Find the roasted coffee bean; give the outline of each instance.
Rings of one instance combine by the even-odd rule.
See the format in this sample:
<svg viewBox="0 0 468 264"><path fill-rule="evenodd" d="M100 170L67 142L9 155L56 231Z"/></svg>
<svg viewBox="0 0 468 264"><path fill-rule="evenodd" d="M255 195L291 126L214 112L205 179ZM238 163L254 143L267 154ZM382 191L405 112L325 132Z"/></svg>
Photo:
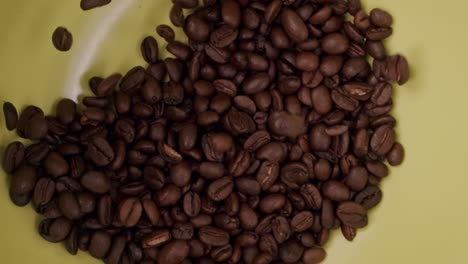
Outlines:
<svg viewBox="0 0 468 264"><path fill-rule="evenodd" d="M80 206L81 213L85 214L93 212L96 207L96 201L95 196L89 193L85 192L81 193L80 192L77 196L77 199Z"/></svg>
<svg viewBox="0 0 468 264"><path fill-rule="evenodd" d="M180 187L182 187L188 184L191 178L191 167L187 162L183 161L182 162L175 165L171 167L170 171L170 175L172 182L176 185Z"/></svg>
<svg viewBox="0 0 468 264"><path fill-rule="evenodd" d="M350 191L348 187L342 183L332 180L324 183L322 187L322 191L325 197L326 197L331 200L336 201L345 201L349 199L350 197Z"/></svg>
<svg viewBox="0 0 468 264"><path fill-rule="evenodd" d="M351 169L348 175L345 179L345 183L351 190L355 191L359 191L363 189L366 185L368 180L368 174L367 169L363 167L358 166Z"/></svg>
<svg viewBox="0 0 468 264"><path fill-rule="evenodd" d="M174 205L180 198L182 194L180 188L172 184L168 184L156 193L154 199L157 205L163 207Z"/></svg>
<svg viewBox="0 0 468 264"><path fill-rule="evenodd" d="M97 205L97 212L99 223L103 225L103 226L107 226L111 224L113 215L112 200L110 196L106 195L101 197Z"/></svg>
<svg viewBox="0 0 468 264"><path fill-rule="evenodd" d="M68 173L69 169L69 165L67 161L65 160L63 156L56 152L50 152L47 156L44 161L44 165L49 175L56 177L64 175Z"/></svg>
<svg viewBox="0 0 468 264"><path fill-rule="evenodd" d="M286 8L281 11L280 20L283 27L285 31L292 40L298 43L302 42L306 40L308 36L308 30L304 22L303 21L296 12L288 8Z"/></svg>
<svg viewBox="0 0 468 264"><path fill-rule="evenodd" d="M173 41L169 43L166 48L167 50L168 51L175 56L180 59L186 61L190 59L192 55L192 51L191 51L190 47L183 43L177 41Z"/></svg>
<svg viewBox="0 0 468 264"><path fill-rule="evenodd" d="M115 156L113 149L105 139L99 137L95 137L90 140L90 141L88 145L88 149L86 153L89 158L95 163L95 165L102 167L107 165L113 161Z"/></svg>
<svg viewBox="0 0 468 264"><path fill-rule="evenodd" d="M353 241L356 235L357 230L355 229L357 228L350 227L342 224L341 227L341 231L344 237L349 241Z"/></svg>
<svg viewBox="0 0 468 264"><path fill-rule="evenodd" d="M393 128L389 126L385 125L376 129L374 133L371 137L370 143L370 147L372 151L379 155L384 155L388 153L391 149L392 148L395 141L395 132Z"/></svg>
<svg viewBox="0 0 468 264"><path fill-rule="evenodd" d="M167 230L160 230L149 233L145 236L142 241L142 246L144 249L159 246L167 242L172 239L171 233Z"/></svg>
<svg viewBox="0 0 468 264"><path fill-rule="evenodd" d="M271 223L271 227L273 235L276 241L280 244L284 242L290 238L291 232L290 226L287 219L285 217L281 216L277 216L272 219Z"/></svg>
<svg viewBox="0 0 468 264"><path fill-rule="evenodd" d="M12 176L10 187L11 192L18 194L27 194L33 191L36 184L37 179L38 175L36 168L26 164L22 164L15 170Z"/></svg>
<svg viewBox="0 0 468 264"><path fill-rule="evenodd" d="M181 263L188 255L190 250L189 245L186 241L182 240L175 240L166 245L159 251L157 259L158 263L163 263L174 264Z"/></svg>
<svg viewBox="0 0 468 264"><path fill-rule="evenodd" d="M154 38L150 36L144 39L141 45L141 51L142 55L146 62L151 63L149 64L156 63L158 59L158 44L155 38Z"/></svg>
<svg viewBox="0 0 468 264"><path fill-rule="evenodd" d="M64 217L53 219L46 219L42 221L39 225L39 234L47 241L55 243L60 242L66 239L70 232L72 228L72 222Z"/></svg>
<svg viewBox="0 0 468 264"><path fill-rule="evenodd" d="M198 215L199 215L201 208L201 200L198 193L192 192L188 192L184 195L183 202L183 208L185 213L190 217L194 217Z"/></svg>
<svg viewBox="0 0 468 264"><path fill-rule="evenodd" d="M404 156L404 150L403 146L399 143L395 143L388 153L387 154L387 159L388 163L392 166L398 166L403 162Z"/></svg>
<svg viewBox="0 0 468 264"><path fill-rule="evenodd" d="M17 142L10 143L7 147L4 152L2 165L5 172L10 173L12 173L22 162L24 158L25 154L25 150L24 146L21 142L15 141Z"/></svg>
<svg viewBox="0 0 468 264"><path fill-rule="evenodd" d="M258 222L258 217L255 211L247 204L243 203L240 207L239 212L239 218L242 229L243 228L247 230L252 230L257 226Z"/></svg>
<svg viewBox="0 0 468 264"><path fill-rule="evenodd" d="M10 187L9 195L12 202L17 206L22 207L27 205L31 200L31 192L23 194L19 193L15 193L12 189L14 188ZM54 215L55 216L50 218L55 218L58 216ZM57 213L57 215L60 215L60 213Z"/></svg>
<svg viewBox="0 0 468 264"><path fill-rule="evenodd" d="M106 259L106 263L111 264L118 264L121 258L121 257L126 245L126 238L124 235L120 235L113 239L112 245L110 249Z"/></svg>
<svg viewBox="0 0 468 264"><path fill-rule="evenodd" d="M213 246L221 246L225 245L229 243L229 237L230 239L229 233L226 232L221 229L211 226L204 226L206 227L201 227L199 230L199 237L200 241L208 245Z"/></svg>
<svg viewBox="0 0 468 264"><path fill-rule="evenodd" d="M164 24L162 25L157 26L156 31L158 34L160 36L166 40L168 42L174 41L175 37L175 33L171 27L167 25Z"/></svg>
<svg viewBox="0 0 468 264"><path fill-rule="evenodd" d="M243 89L244 93L249 94L255 94L264 90L267 88L271 81L269 75L266 73L256 73L246 80L244 81L243 85Z"/></svg>
<svg viewBox="0 0 468 264"><path fill-rule="evenodd" d="M110 249L112 244L111 237L107 232L101 231L96 231L91 237L89 244L89 251L90 253L93 257L102 259L106 256Z"/></svg>
<svg viewBox="0 0 468 264"><path fill-rule="evenodd" d="M339 204L336 210L336 213L339 219L346 225L350 227L357 228L361 228L367 226L367 213L365 208L359 204L354 202L347 201Z"/></svg>
<svg viewBox="0 0 468 264"><path fill-rule="evenodd" d="M312 249L305 250L303 254L302 259L303 263L308 264L318 264L322 262L325 258L326 257L326 253L324 249L320 248L310 248Z"/></svg>
<svg viewBox="0 0 468 264"><path fill-rule="evenodd" d="M65 243L66 248L69 253L73 255L76 255L78 251L78 238L79 232L78 227L74 226L72 229L68 236L68 237Z"/></svg>
<svg viewBox="0 0 468 264"><path fill-rule="evenodd" d="M17 124L17 132L19 136L25 138L33 140L38 140L43 138L47 135L48 127L47 122L41 109L34 106L28 106L22 111Z"/></svg>
<svg viewBox="0 0 468 264"><path fill-rule="evenodd" d="M55 48L60 51L66 51L70 50L71 47L73 42L73 37L71 33L65 28L63 27L57 27L53 33L52 37L52 41Z"/></svg>
<svg viewBox="0 0 468 264"><path fill-rule="evenodd" d="M215 201L221 201L227 198L231 193L233 189L234 185L233 181L228 177L223 177L211 183L207 188L207 194L209 198Z"/></svg>
<svg viewBox="0 0 468 264"><path fill-rule="evenodd" d="M390 27L393 21L393 19L391 15L382 9L376 8L370 11L370 20L372 24L378 27Z"/></svg>
<svg viewBox="0 0 468 264"><path fill-rule="evenodd" d="M112 1L110 0L81 0L80 5L81 9L86 10L87 10L103 6L108 4Z"/></svg>
<svg viewBox="0 0 468 264"><path fill-rule="evenodd" d="M302 211L298 213L291 219L291 225L292 229L296 232L301 232L305 231L311 227L312 227L314 221L314 217L312 213L308 211Z"/></svg>
<svg viewBox="0 0 468 264"><path fill-rule="evenodd" d="M37 207L41 207L47 205L52 199L55 193L55 183L52 179L45 177L43 177L38 180L35 187L33 197L33 201L35 206Z"/></svg>
<svg viewBox="0 0 468 264"><path fill-rule="evenodd" d="M309 174L307 168L303 163L297 162L293 162L286 165L281 169L281 173L280 175L282 182L292 189L299 189L303 184L307 182L309 178Z"/></svg>
<svg viewBox="0 0 468 264"><path fill-rule="evenodd" d="M274 112L269 115L268 122L268 126L273 133L282 136L286 136L291 138L295 138L305 133L305 120L303 116L291 114L283 111L281 112Z"/></svg>
<svg viewBox="0 0 468 264"><path fill-rule="evenodd" d="M366 210L370 210L378 204L379 204L382 198L382 193L378 186L372 185L370 185L364 189L355 196L355 202L356 202L362 205Z"/></svg>
<svg viewBox="0 0 468 264"><path fill-rule="evenodd" d="M18 115L17 111L15 107L12 103L8 102L5 102L3 105L3 109L5 120L5 124L8 130L10 131L16 129L18 119Z"/></svg>
<svg viewBox="0 0 468 264"><path fill-rule="evenodd" d="M286 263L295 263L300 260L302 256L304 251L304 247L299 243L295 241L289 241L280 246L279 255L280 259Z"/></svg>
<svg viewBox="0 0 468 264"><path fill-rule="evenodd" d="M286 198L284 195L280 194L270 194L266 196L260 201L259 208L261 211L267 214L270 214L277 210L281 209L285 204L286 202Z"/></svg>
<svg viewBox="0 0 468 264"><path fill-rule="evenodd" d="M120 202L119 209L119 218L122 223L127 227L131 227L136 225L140 219L140 218L142 214L142 210L143 208L141 202L136 198L127 198Z"/></svg>
<svg viewBox="0 0 468 264"><path fill-rule="evenodd" d="M266 190L270 188L275 182L279 175L279 172L280 168L278 164L273 162L268 161L264 161L260 167L257 174L257 180L263 190Z"/></svg>
<svg viewBox="0 0 468 264"><path fill-rule="evenodd" d="M301 194L304 199L306 206L308 207L316 210L321 208L323 199L321 194L317 187L315 185L311 184L305 184L301 186L300 191Z"/></svg>
<svg viewBox="0 0 468 264"><path fill-rule="evenodd" d="M58 200L58 206L64 216L71 220L79 219L81 212L79 203L75 194L71 192L63 192L59 195Z"/></svg>

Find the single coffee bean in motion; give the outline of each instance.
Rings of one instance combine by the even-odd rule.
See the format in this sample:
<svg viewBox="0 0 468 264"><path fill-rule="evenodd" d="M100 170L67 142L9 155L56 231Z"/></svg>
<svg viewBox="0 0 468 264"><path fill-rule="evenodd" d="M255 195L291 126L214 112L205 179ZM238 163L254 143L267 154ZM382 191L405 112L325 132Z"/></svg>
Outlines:
<svg viewBox="0 0 468 264"><path fill-rule="evenodd" d="M71 33L64 27L58 27L53 33L52 37L52 41L55 48L60 51L69 51L73 43L73 37Z"/></svg>

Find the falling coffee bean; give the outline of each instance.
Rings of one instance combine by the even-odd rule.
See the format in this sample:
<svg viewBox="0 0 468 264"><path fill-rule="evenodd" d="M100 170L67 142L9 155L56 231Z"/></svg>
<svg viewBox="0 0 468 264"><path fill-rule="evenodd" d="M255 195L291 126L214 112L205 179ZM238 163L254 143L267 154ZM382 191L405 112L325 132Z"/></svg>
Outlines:
<svg viewBox="0 0 468 264"><path fill-rule="evenodd" d="M63 27L59 27L53 32L52 41L54 46L57 50L62 51L69 51L73 43L73 38L72 34L65 28Z"/></svg>

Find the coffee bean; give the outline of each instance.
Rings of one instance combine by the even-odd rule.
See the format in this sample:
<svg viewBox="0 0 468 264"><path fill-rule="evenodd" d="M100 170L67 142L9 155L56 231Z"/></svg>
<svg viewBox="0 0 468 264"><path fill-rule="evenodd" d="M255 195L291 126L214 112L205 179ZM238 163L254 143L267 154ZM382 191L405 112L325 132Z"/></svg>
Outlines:
<svg viewBox="0 0 468 264"><path fill-rule="evenodd" d="M160 251L157 258L158 263L162 263L175 264L180 263L188 256L190 248L187 242L183 240L174 240L168 244L163 247Z"/></svg>
<svg viewBox="0 0 468 264"><path fill-rule="evenodd" d="M280 20L283 27L285 31L292 40L299 43L304 41L307 39L308 35L308 31L306 25L296 12L288 8L286 8L281 11Z"/></svg>
<svg viewBox="0 0 468 264"><path fill-rule="evenodd" d="M50 242L56 243L65 240L72 228L72 222L64 217L53 219L46 219L42 221L39 225L39 234L46 240Z"/></svg>
<svg viewBox="0 0 468 264"><path fill-rule="evenodd" d="M387 159L388 163L392 166L396 166L400 165L403 161L404 157L404 150L403 146L399 143L395 143L387 155Z"/></svg>
<svg viewBox="0 0 468 264"><path fill-rule="evenodd" d="M101 81L94 91L97 96L102 97L109 96L114 93L117 83L121 80L122 76L121 74L117 73L111 75L105 79Z"/></svg>
<svg viewBox="0 0 468 264"><path fill-rule="evenodd" d="M200 198L198 194L193 192L189 192L184 195L183 203L183 207L184 211L189 217L193 217L199 215L201 208L201 202Z"/></svg>
<svg viewBox="0 0 468 264"><path fill-rule="evenodd" d="M232 180L228 177L223 177L213 182L208 186L207 190L207 194L209 198L215 201L221 201L225 199L229 196L233 189L234 184L233 184Z"/></svg>
<svg viewBox="0 0 468 264"><path fill-rule="evenodd" d="M56 177L64 175L68 173L69 169L69 165L67 161L65 160L63 156L56 152L50 152L47 156L44 161L44 165L49 175Z"/></svg>
<svg viewBox="0 0 468 264"><path fill-rule="evenodd" d="M181 190L176 186L172 184L169 184L164 187L158 192L156 194L154 199L157 205L163 207L174 205L180 198L182 194L181 195Z"/></svg>
<svg viewBox="0 0 468 264"><path fill-rule="evenodd" d="M33 140L38 140L43 138L46 136L48 128L46 119L45 119L43 111L39 108L34 106L27 106L22 112L19 118L17 126L17 132L19 136L25 138Z"/></svg>
<svg viewBox="0 0 468 264"><path fill-rule="evenodd" d="M308 211L302 211L298 213L291 219L291 225L292 229L296 232L302 232L308 229L313 226L314 217L312 213Z"/></svg>
<svg viewBox="0 0 468 264"><path fill-rule="evenodd" d="M286 136L291 138L295 138L305 133L305 121L303 116L296 115L285 112L274 112L269 115L268 124L269 129L275 134L282 136Z"/></svg>
<svg viewBox="0 0 468 264"><path fill-rule="evenodd" d="M282 208L285 204L286 202L286 198L284 195L280 194L272 194L265 196L260 202L259 207L261 211L268 214L272 213L277 210Z"/></svg>
<svg viewBox="0 0 468 264"><path fill-rule="evenodd" d="M295 241L288 241L280 247L279 251L279 255L280 259L286 263L296 263L302 256L304 251L304 247L299 243Z"/></svg>
<svg viewBox="0 0 468 264"><path fill-rule="evenodd" d="M395 132L392 127L388 126L382 126L378 128L377 128L371 138L370 142L370 146L372 151L379 155L384 155L388 153L392 147L395 141Z"/></svg>
<svg viewBox="0 0 468 264"><path fill-rule="evenodd" d="M232 0L223 1L221 5L221 15L224 22L226 24L234 28L238 27L241 22L241 12L240 7L237 1Z"/></svg>
<svg viewBox="0 0 468 264"><path fill-rule="evenodd" d="M306 166L302 163L297 162L293 162L286 165L281 169L281 173L280 175L282 182L288 186L290 188L294 189L298 189L305 183L306 183L309 177L309 174Z"/></svg>
<svg viewBox="0 0 468 264"><path fill-rule="evenodd" d="M282 216L277 216L272 219L271 226L272 232L274 237L276 241L280 244L284 242L290 237L291 233L290 227L288 222L286 218Z"/></svg>
<svg viewBox="0 0 468 264"><path fill-rule="evenodd" d="M156 31L158 34L160 36L166 40L167 42L171 42L174 41L175 37L175 33L171 27L167 25L163 24L158 26L157 25Z"/></svg>
<svg viewBox="0 0 468 264"><path fill-rule="evenodd" d="M58 27L58 29L57 27L53 33L52 40L52 41L55 48L60 51L66 51L70 50L71 47L73 42L73 37L72 35L66 28L62 27Z"/></svg>
<svg viewBox="0 0 468 264"><path fill-rule="evenodd" d="M25 150L24 146L21 142L15 141L17 142L10 143L7 147L4 152L2 165L5 172L10 173L12 173L22 162L24 158L25 154Z"/></svg>
<svg viewBox="0 0 468 264"><path fill-rule="evenodd" d="M120 202L119 209L119 217L121 222L127 227L131 227L137 224L137 223L140 219L142 212L142 205L138 198L128 198Z"/></svg>
<svg viewBox="0 0 468 264"><path fill-rule="evenodd" d="M313 209L320 209L322 206L322 196L317 188L317 187L312 184L305 184L301 186L300 192L302 196L304 199L306 206Z"/></svg>
<svg viewBox="0 0 468 264"><path fill-rule="evenodd" d="M350 192L347 186L337 181L335 181L331 180L324 183L322 187L322 191L325 197L326 197L331 200L336 201L343 201L348 200L350 196Z"/></svg>
<svg viewBox="0 0 468 264"><path fill-rule="evenodd" d="M303 255L302 260L305 264L316 264L320 263L325 259L326 255L326 253L324 249L320 248L313 248L306 250Z"/></svg>
<svg viewBox="0 0 468 264"><path fill-rule="evenodd" d="M356 202L360 204L367 210L369 210L376 206L381 201L382 197L382 193L378 186L370 185L364 189L355 196L355 202Z"/></svg>
<svg viewBox="0 0 468 264"><path fill-rule="evenodd" d="M13 173L10 185L10 189L13 193L18 194L27 194L33 191L37 180L37 172L36 168L26 164L22 164Z"/></svg>
<svg viewBox="0 0 468 264"><path fill-rule="evenodd" d="M25 206L30 202L31 198L31 192L22 194L20 193L16 193L12 190L13 188L14 187L10 186L9 195L12 202L17 206L21 207ZM50 217L52 218L56 218L57 216L53 215L56 217Z"/></svg>
<svg viewBox="0 0 468 264"><path fill-rule="evenodd" d="M167 230L159 230L153 232L146 235L142 241L142 246L144 249L159 246L165 243L171 239L172 238L171 233Z"/></svg>
<svg viewBox="0 0 468 264"><path fill-rule="evenodd" d="M55 183L52 179L45 177L43 177L38 180L35 187L33 197L33 201L35 206L39 207L47 205L52 199L55 193Z"/></svg>
<svg viewBox="0 0 468 264"><path fill-rule="evenodd" d="M393 21L393 19L391 15L382 9L376 8L370 11L370 20L373 25L380 27L390 27Z"/></svg>
<svg viewBox="0 0 468 264"><path fill-rule="evenodd" d="M3 105L3 110L5 119L5 123L8 130L11 131L15 129L16 129L17 124L18 120L18 115L17 111L15 107L12 103L9 102L5 102Z"/></svg>
<svg viewBox="0 0 468 264"><path fill-rule="evenodd" d="M345 224L351 227L357 228L361 228L367 225L367 219L366 210L364 207L357 203L348 201L349 202L344 202L340 203L336 210L336 213L340 220Z"/></svg>
<svg viewBox="0 0 468 264"><path fill-rule="evenodd" d="M103 6L108 4L112 1L110 0L81 0L80 5L81 9L86 10L87 10Z"/></svg>
<svg viewBox="0 0 468 264"><path fill-rule="evenodd" d="M348 227L350 226L344 225L342 223L341 227L341 231L344 237L349 241L353 241L356 235L356 228Z"/></svg>
<svg viewBox="0 0 468 264"><path fill-rule="evenodd" d="M211 226L204 226L206 227L201 227L199 230L199 237L200 241L208 245L213 246L221 246L225 245L229 243L229 237L230 239L229 233L226 232L218 228Z"/></svg>
<svg viewBox="0 0 468 264"><path fill-rule="evenodd" d="M243 86L243 92L247 94L255 94L262 91L266 89L270 83L270 78L268 74L266 73L256 73L246 80L244 81Z"/></svg>
<svg viewBox="0 0 468 264"><path fill-rule="evenodd" d="M368 180L368 174L367 169L363 167L358 166L351 169L348 176L347 176L345 180L345 184L352 190L355 191L359 191L363 189L366 185Z"/></svg>
<svg viewBox="0 0 468 264"><path fill-rule="evenodd" d="M192 55L192 51L190 48L190 47L183 43L177 41L173 41L169 43L166 48L170 53L174 55L178 58L182 60L186 61L190 59Z"/></svg>
<svg viewBox="0 0 468 264"><path fill-rule="evenodd" d="M112 162L114 158L115 155L113 150L109 144L105 139L99 137L95 137L90 140L86 154L97 166L105 166Z"/></svg>
<svg viewBox="0 0 468 264"><path fill-rule="evenodd" d="M78 204L79 202L80 208L82 213L85 214L93 212L96 207L96 200L95 196L89 193L85 192L81 193L80 192L77 196Z"/></svg>
<svg viewBox="0 0 468 264"><path fill-rule="evenodd" d="M112 201L111 197L107 195L108 196L102 196L99 200L98 204L97 205L97 212L100 225L101 223L103 226L107 226L111 224L113 215Z"/></svg>
<svg viewBox="0 0 468 264"><path fill-rule="evenodd" d="M118 264L126 245L126 237L122 235L120 235L113 239L112 245L106 259L106 263L113 264Z"/></svg>
<svg viewBox="0 0 468 264"><path fill-rule="evenodd" d="M64 216L71 220L74 220L79 218L81 213L79 204L77 198L75 194L70 192L63 192L59 195L58 200L58 205L60 209Z"/></svg>

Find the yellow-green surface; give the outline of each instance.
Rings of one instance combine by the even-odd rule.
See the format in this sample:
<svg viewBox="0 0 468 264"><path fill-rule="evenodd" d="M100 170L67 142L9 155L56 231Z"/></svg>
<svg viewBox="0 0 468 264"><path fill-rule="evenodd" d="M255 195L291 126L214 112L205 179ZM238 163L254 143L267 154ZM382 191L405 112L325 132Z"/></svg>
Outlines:
<svg viewBox="0 0 468 264"><path fill-rule="evenodd" d="M460 0L438 1L412 0L366 0L366 9L381 7L390 11L395 17L395 33L389 42L391 53L399 52L407 56L412 70L411 81L397 90L395 102L399 136L406 148L407 153L404 165L392 171L391 175L383 183L384 199L381 205L370 214L370 225L359 233L354 243L347 243L338 232L334 234L328 247L327 264L410 264L468 263L468 192L468 106L467 67L468 29L466 22L467 1ZM110 6L86 12L81 11L78 0L35 0L13 1L1 0L0 5L0 100L10 101L19 106L35 104L50 112L59 97L74 98L88 92L85 84L91 75L105 76L115 72L125 73L131 66L144 63L139 54L139 42L147 35L156 35L154 29L157 24L168 22L169 0L114 0ZM21 208L14 207L8 197L6 175L0 171L0 264L62 264L101 263L82 253L77 256L69 256L62 245L45 242L36 232L38 217L31 207ZM55 51L51 42L51 34L57 26L66 26L74 34L74 45L69 53ZM3 115L0 119L0 149L2 153L6 144L16 138L15 134L5 131Z"/></svg>

